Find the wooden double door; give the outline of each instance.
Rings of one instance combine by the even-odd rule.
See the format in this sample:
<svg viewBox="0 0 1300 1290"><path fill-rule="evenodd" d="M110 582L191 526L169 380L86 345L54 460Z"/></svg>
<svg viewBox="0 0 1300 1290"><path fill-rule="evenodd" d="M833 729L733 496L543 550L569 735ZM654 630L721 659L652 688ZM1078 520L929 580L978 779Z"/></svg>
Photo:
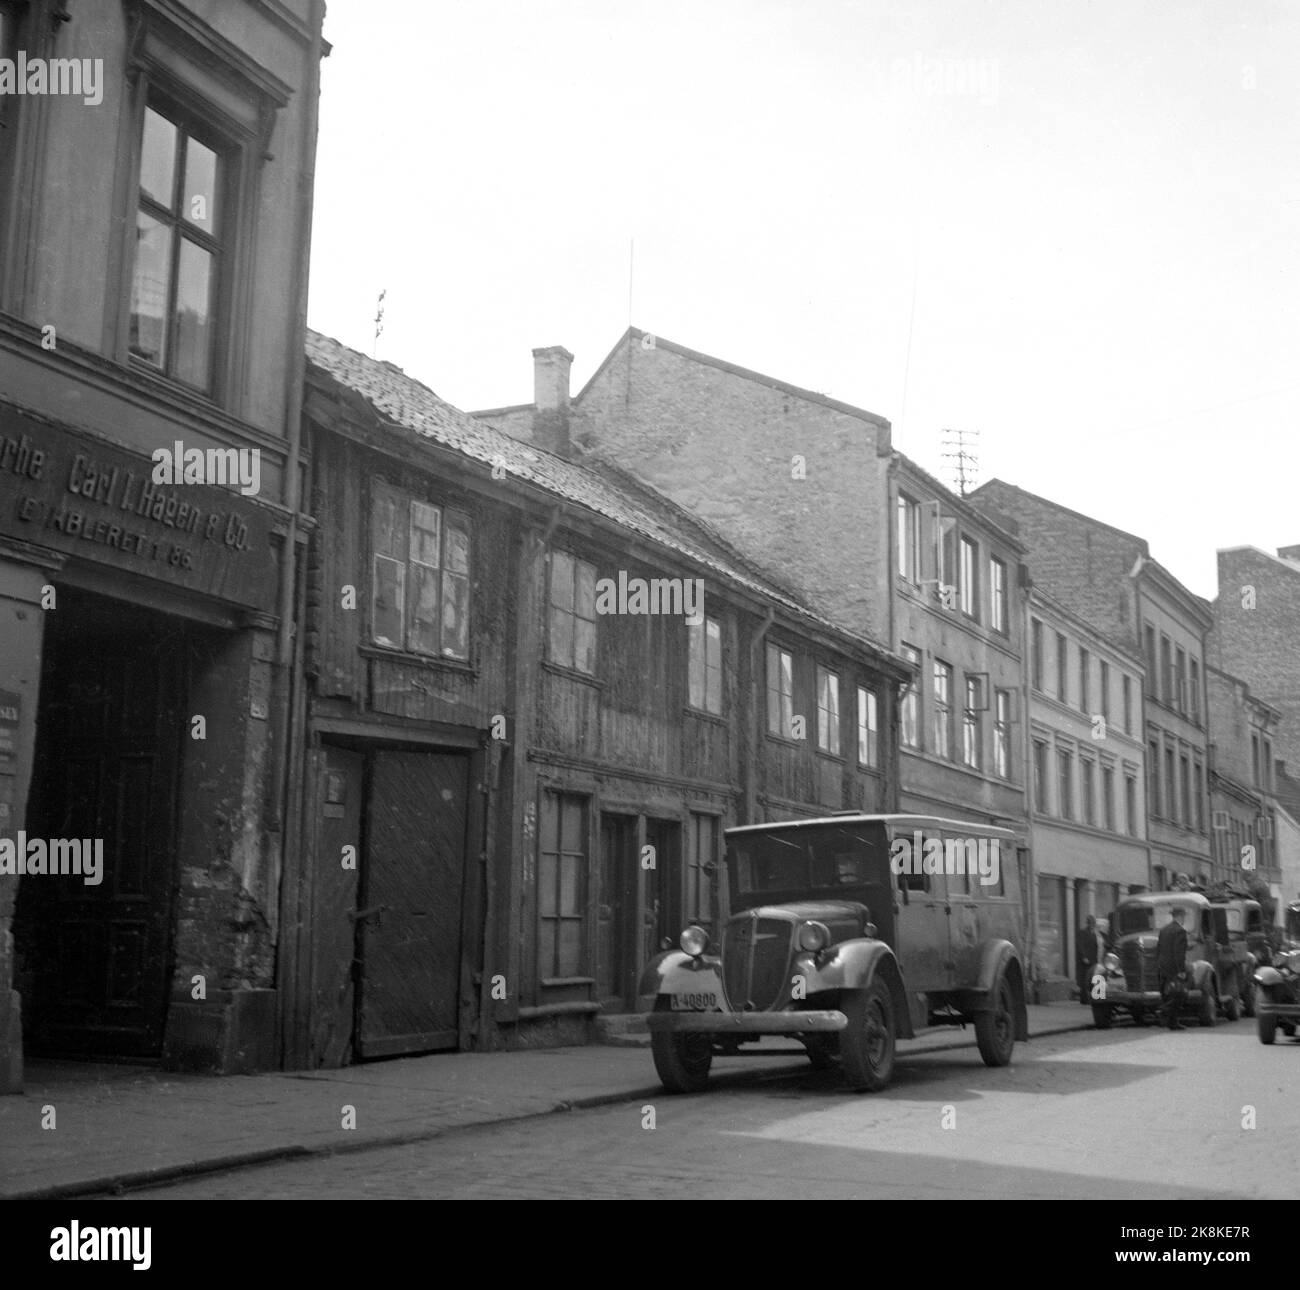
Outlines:
<svg viewBox="0 0 1300 1290"><path fill-rule="evenodd" d="M470 758L458 753L328 747L322 751L316 890L313 902L314 983L313 1064L337 1065L350 1054L361 1059L454 1049L459 1045L461 992L468 969L463 960ZM349 869L340 858L350 846L356 867Z"/></svg>

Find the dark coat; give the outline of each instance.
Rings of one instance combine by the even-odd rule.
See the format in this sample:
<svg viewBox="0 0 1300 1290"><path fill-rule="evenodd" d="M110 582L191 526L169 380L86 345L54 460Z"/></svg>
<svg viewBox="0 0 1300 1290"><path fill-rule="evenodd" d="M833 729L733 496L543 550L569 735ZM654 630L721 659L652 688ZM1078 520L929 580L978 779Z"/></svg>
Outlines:
<svg viewBox="0 0 1300 1290"><path fill-rule="evenodd" d="M1170 980L1185 972L1188 943L1187 932L1183 926L1172 919L1159 933L1157 945L1157 969L1162 980Z"/></svg>

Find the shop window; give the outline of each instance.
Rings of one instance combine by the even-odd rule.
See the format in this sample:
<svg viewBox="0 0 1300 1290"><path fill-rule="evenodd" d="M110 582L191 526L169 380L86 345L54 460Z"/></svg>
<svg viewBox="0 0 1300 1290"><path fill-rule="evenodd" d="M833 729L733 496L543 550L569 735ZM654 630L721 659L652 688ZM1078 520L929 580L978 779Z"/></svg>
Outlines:
<svg viewBox="0 0 1300 1290"><path fill-rule="evenodd" d="M377 481L372 486L372 555L371 634L374 643L430 656L467 660L469 653L469 593L470 529L467 515L411 498Z"/></svg>
<svg viewBox="0 0 1300 1290"><path fill-rule="evenodd" d="M544 793L539 842L538 897L539 929L539 971L543 979L568 978L586 975L587 962L585 917L589 866L588 803L585 797L548 791Z"/></svg>

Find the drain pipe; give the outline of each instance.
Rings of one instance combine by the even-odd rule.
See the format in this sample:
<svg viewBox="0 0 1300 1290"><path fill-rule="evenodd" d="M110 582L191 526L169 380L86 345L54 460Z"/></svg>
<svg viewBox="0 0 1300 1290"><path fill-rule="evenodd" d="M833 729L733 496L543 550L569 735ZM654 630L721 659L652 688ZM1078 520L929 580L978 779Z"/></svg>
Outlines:
<svg viewBox="0 0 1300 1290"><path fill-rule="evenodd" d="M757 823L757 796L756 783L761 735L758 696L760 690L757 671L757 661L758 651L774 621L775 608L769 603L764 618L751 640L749 647L749 680L752 700L749 705L750 727L750 737L748 755L745 759L745 818L742 823Z"/></svg>
<svg viewBox="0 0 1300 1290"><path fill-rule="evenodd" d="M298 575L297 545L302 498L301 475L303 388L305 377L305 344L316 152L319 122L320 66L323 56L324 0L310 0L311 37L307 61L298 186L297 247L287 340L285 505L289 513L281 571L275 663L275 717L273 729L273 792L268 827L279 835L278 893L272 921L276 947L276 984L279 997L281 1065L291 1060L296 1024L284 1025L287 1018L297 1019L299 930L304 922L297 902L302 886L301 865L294 862L299 835L288 826L295 816L288 801L299 799L302 783L301 749L289 730L296 692L293 662L298 642L295 627ZM283 944L285 904L292 905L294 931L292 947Z"/></svg>

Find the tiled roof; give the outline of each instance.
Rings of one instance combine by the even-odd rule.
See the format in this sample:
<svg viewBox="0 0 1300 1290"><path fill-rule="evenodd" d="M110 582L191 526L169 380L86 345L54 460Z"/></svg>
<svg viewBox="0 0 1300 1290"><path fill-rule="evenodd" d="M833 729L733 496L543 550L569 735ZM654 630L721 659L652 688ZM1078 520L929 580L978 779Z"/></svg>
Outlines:
<svg viewBox="0 0 1300 1290"><path fill-rule="evenodd" d="M634 490L594 468L522 442L444 401L425 385L388 363L380 362L308 328L306 340L307 362L364 399L382 419L551 493L559 499L597 514L735 585L880 656L893 658L883 646L824 617L801 602L794 593L754 571L742 557L724 558L715 552L728 550L728 544L697 519L678 514L675 505L642 484ZM690 536L691 530L710 533L712 554Z"/></svg>

